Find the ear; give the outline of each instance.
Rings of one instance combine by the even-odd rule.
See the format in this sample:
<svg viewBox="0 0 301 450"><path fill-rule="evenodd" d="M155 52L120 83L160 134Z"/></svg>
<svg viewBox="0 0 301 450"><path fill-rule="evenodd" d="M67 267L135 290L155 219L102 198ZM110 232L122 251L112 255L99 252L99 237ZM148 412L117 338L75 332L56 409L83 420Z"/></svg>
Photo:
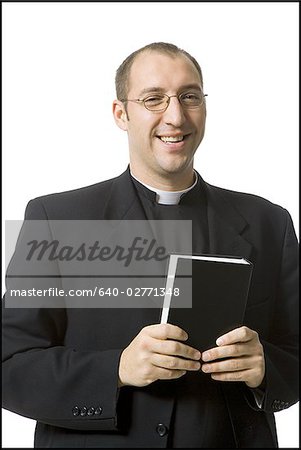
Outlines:
<svg viewBox="0 0 301 450"><path fill-rule="evenodd" d="M123 102L122 102L118 100L114 100L113 105L113 113L115 121L118 127L125 131L127 131L128 127L127 126L128 120L126 111Z"/></svg>

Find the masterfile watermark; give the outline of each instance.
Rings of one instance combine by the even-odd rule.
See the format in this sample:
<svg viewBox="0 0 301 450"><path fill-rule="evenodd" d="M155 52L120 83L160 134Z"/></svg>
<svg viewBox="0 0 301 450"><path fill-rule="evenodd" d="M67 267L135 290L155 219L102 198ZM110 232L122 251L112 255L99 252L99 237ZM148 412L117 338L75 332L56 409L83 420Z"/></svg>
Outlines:
<svg viewBox="0 0 301 450"><path fill-rule="evenodd" d="M191 221L105 220L100 221L72 220L25 220L21 226L13 221L6 221L6 260L7 261L5 307L52 308L77 308L160 307L164 299L169 255L173 253L191 253L192 241L192 228ZM183 297L183 308L191 301L191 277L186 273L178 286L180 301ZM19 225L19 235L12 232L17 229Z"/></svg>
<svg viewBox="0 0 301 450"><path fill-rule="evenodd" d="M84 243L80 244L79 247L75 248L69 245L63 245L57 240L48 241L46 240L39 241L34 239L26 244L29 246L29 251L25 261L29 261L35 258L39 261L45 257L52 261L56 260L63 261L70 261L74 260L81 261L107 261L114 258L118 261L122 261L126 268L129 266L134 258L138 261L148 261L153 258L156 261L162 261L167 259L168 255L165 247L157 245L156 239L149 240L141 237L136 237L127 249L117 244L114 248L107 246L101 246L100 241L96 241L91 245Z"/></svg>

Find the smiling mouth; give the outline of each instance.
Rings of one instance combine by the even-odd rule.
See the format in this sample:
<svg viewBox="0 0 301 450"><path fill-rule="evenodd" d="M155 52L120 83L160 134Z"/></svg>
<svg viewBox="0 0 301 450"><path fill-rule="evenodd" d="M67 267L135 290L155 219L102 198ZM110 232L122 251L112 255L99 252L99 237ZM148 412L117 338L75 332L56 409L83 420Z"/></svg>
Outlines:
<svg viewBox="0 0 301 450"><path fill-rule="evenodd" d="M181 142L182 142L190 135L181 135L177 136L157 136L161 141L165 143L170 144Z"/></svg>

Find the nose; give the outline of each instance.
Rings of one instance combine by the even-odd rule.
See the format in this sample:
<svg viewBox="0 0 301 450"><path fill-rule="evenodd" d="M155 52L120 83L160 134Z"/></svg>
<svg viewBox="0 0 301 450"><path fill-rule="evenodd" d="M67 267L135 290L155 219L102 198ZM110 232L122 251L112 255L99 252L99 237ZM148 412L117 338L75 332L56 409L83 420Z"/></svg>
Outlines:
<svg viewBox="0 0 301 450"><path fill-rule="evenodd" d="M180 127L185 122L186 118L181 104L178 98L175 95L170 97L169 105L164 113L164 120L166 124L172 125L175 127Z"/></svg>

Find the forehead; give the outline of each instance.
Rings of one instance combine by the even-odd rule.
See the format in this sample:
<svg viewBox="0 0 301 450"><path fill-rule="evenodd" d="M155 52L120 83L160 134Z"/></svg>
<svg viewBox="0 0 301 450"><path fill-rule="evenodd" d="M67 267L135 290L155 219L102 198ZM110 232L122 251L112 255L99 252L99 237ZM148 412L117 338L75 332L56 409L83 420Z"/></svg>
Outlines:
<svg viewBox="0 0 301 450"><path fill-rule="evenodd" d="M186 85L195 84L201 85L201 81L199 73L193 63L189 58L182 54L176 55L171 55L160 53L153 51L146 51L137 56L132 65L129 78L129 92L138 94L142 90L153 87L161 88L167 92L177 90Z"/></svg>

